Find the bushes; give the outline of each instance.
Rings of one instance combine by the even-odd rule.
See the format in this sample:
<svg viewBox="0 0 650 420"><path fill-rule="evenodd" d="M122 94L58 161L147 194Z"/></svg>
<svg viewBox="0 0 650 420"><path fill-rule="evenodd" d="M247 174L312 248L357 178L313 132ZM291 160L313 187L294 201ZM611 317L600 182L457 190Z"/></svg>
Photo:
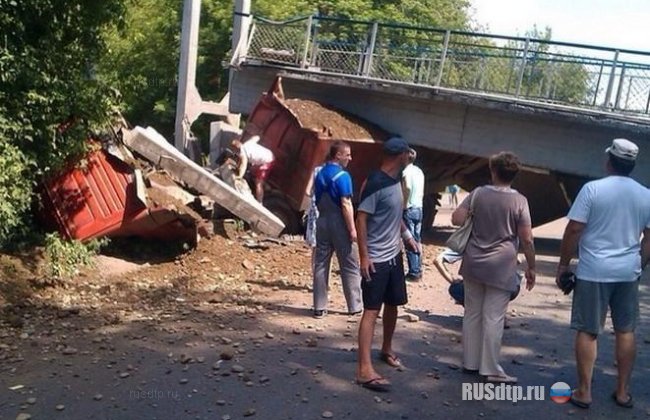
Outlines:
<svg viewBox="0 0 650 420"><path fill-rule="evenodd" d="M0 0L0 33L2 37L0 44L0 197L4 198L0 205L0 249L4 249L15 237L22 236L34 226L26 221L35 183L44 175L62 166L70 157L77 156L85 151L87 136L107 120L118 101L112 88L94 77L94 66L105 49L101 30L108 25L119 22L124 11L123 0L42 0L22 1Z"/></svg>
<svg viewBox="0 0 650 420"><path fill-rule="evenodd" d="M26 226L23 222L30 205L32 183L28 172L29 161L23 153L15 146L3 141L0 133L0 198L0 221L0 248L4 248L6 244L10 243L14 237L19 236L26 230Z"/></svg>
<svg viewBox="0 0 650 420"><path fill-rule="evenodd" d="M70 241L63 239L57 234L47 234L45 238L46 276L50 282L63 282L77 274L80 268L92 266L93 262L92 257L98 253L100 248L108 244L109 240L105 238L100 240L92 240L85 244L75 240Z"/></svg>

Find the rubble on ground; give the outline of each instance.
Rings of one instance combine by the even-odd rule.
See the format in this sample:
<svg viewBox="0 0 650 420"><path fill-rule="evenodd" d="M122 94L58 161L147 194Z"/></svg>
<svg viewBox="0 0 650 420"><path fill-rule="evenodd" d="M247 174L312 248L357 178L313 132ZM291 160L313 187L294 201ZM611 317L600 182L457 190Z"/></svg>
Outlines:
<svg viewBox="0 0 650 420"><path fill-rule="evenodd" d="M137 127L132 130L122 129L123 143L116 138L101 145L93 139L94 149L83 159L84 167L74 167L46 181L42 189L43 210L40 215L45 224L70 239L85 240L102 237L138 236L143 238L169 240L181 240L194 247L201 237L210 237L213 231L212 221L215 202L248 223L253 228L268 235L277 236L284 227L280 220L248 194L242 194L184 156L154 130Z"/></svg>

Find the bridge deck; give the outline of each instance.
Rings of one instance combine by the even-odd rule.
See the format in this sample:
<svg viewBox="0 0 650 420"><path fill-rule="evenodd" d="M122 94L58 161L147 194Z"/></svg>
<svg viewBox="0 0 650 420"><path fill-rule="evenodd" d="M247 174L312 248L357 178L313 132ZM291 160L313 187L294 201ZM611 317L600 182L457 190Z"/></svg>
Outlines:
<svg viewBox="0 0 650 420"><path fill-rule="evenodd" d="M405 66L403 62L391 60L395 39L389 40L375 24L369 36L359 37L354 51L357 67L344 65L346 61L330 62L335 43L341 52L342 46L334 35L351 37L356 21L345 31L332 29L338 21L316 24L311 20L302 24L302 31L285 32L282 42L268 43L258 21L252 32L248 52L234 61L231 75L230 108L232 112L248 113L264 91L268 90L277 75L283 75L285 97L310 99L332 106L370 121L420 147L424 169L433 178L430 183L437 192L448 183L455 182L469 188L487 182L486 158L500 150L510 150L518 154L527 168L524 175L519 178L519 187L528 197L538 223L548 221L566 214L568 203L585 181L604 175L605 149L615 137L624 137L636 142L641 150L633 176L646 185L650 184L650 117L647 113L650 94L650 66L622 60L624 54L644 57L644 53L619 51L611 61L565 52L550 59L552 48L540 41L526 40L521 49L516 48L521 39L508 40L500 54L512 53L508 60L513 67L503 67L503 61L492 62L493 55L480 55L479 43L472 41L472 35L443 31L443 51L436 57L438 77L418 78L422 69ZM500 73L520 70L514 88L493 75L489 83L468 85L467 81L477 75L458 62L459 50L466 51L469 45L477 62L498 66L491 71L484 66L482 71ZM432 56L431 50L414 48L419 44L411 41L418 28L406 28L409 37L401 39L401 50ZM600 67L597 80L591 77L591 67L597 60ZM556 89L543 90L549 80L555 80ZM290 26L271 25L274 31L286 31ZM452 41L453 35L463 39L465 50L461 49L459 40ZM544 52L545 64L533 64ZM529 56L536 42L538 55ZM427 32L427 42L431 43L434 36ZM555 73L562 73L562 78L553 79ZM539 80L537 70L544 76Z"/></svg>
<svg viewBox="0 0 650 420"><path fill-rule="evenodd" d="M527 38L502 36L432 28L311 16L284 22L271 22L262 18L256 18L252 26L249 44L234 58L236 62L272 64L310 70L317 73L356 76L368 79L391 81L477 92L484 92L543 103L562 104L586 108L647 116L650 109L650 53L645 52Z"/></svg>

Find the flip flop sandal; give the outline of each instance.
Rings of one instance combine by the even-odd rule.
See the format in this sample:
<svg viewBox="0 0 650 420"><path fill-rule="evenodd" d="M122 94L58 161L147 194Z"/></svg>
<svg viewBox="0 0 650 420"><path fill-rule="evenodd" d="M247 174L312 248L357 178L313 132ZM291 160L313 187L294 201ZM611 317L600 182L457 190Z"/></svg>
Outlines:
<svg viewBox="0 0 650 420"><path fill-rule="evenodd" d="M501 384L499 383L510 384L515 384L518 382L518 378L513 376L506 375L504 376L493 375L489 375L485 377L485 382L490 383Z"/></svg>
<svg viewBox="0 0 650 420"><path fill-rule="evenodd" d="M634 405L632 395L628 393L628 400L624 402L619 400L617 396L615 391L612 395L612 398L618 406L626 408L633 408Z"/></svg>
<svg viewBox="0 0 650 420"><path fill-rule="evenodd" d="M571 396L569 402L573 405L579 408L584 409L589 409L591 404L586 402L575 399L572 390ZM614 396L615 398L615 393Z"/></svg>
<svg viewBox="0 0 650 420"><path fill-rule="evenodd" d="M395 368L402 367L402 365L401 361L397 355L386 353L381 353L380 356L380 360L384 362L390 366Z"/></svg>
<svg viewBox="0 0 650 420"><path fill-rule="evenodd" d="M379 382L386 379L382 377L377 377L366 381L356 380L357 384L364 388L374 391L379 392L389 392L391 388L390 383L385 383Z"/></svg>

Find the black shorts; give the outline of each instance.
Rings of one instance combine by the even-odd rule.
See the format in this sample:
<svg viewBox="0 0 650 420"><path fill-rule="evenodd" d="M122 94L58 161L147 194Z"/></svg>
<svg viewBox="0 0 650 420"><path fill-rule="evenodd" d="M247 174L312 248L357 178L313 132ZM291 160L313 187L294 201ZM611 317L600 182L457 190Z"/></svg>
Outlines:
<svg viewBox="0 0 650 420"><path fill-rule="evenodd" d="M378 263L373 263L375 272L371 274L371 279L362 279L362 290L364 309L379 310L384 303L388 305L395 306L403 305L407 303L406 285L404 275L404 267L402 253L389 261Z"/></svg>

